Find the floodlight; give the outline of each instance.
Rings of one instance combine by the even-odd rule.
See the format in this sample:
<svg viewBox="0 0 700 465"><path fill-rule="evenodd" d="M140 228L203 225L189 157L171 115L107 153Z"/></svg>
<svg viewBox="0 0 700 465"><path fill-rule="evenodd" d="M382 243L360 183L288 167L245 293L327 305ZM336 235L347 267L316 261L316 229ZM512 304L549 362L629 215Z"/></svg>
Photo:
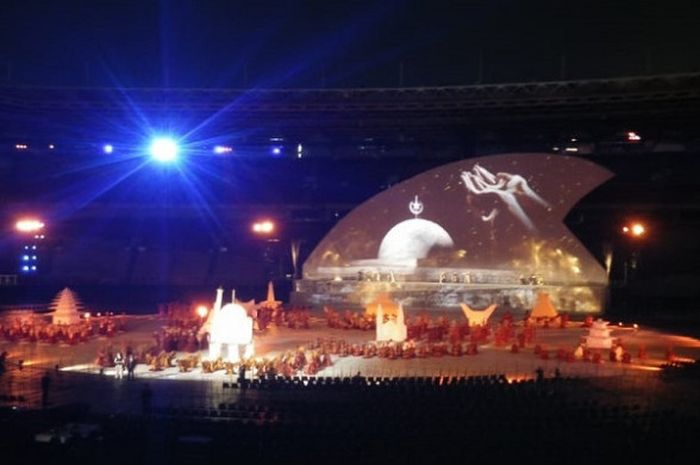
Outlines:
<svg viewBox="0 0 700 465"><path fill-rule="evenodd" d="M218 145L213 148L213 153L218 154L223 154L232 152L232 147L223 145Z"/></svg>
<svg viewBox="0 0 700 465"><path fill-rule="evenodd" d="M152 140L149 150L152 157L156 160L163 163L169 163L174 161L177 159L178 151L177 143L172 138L166 137L157 137Z"/></svg>
<svg viewBox="0 0 700 465"><path fill-rule="evenodd" d="M44 228L45 224L41 221L37 219L33 218L25 218L17 221L15 225L17 231L25 233L28 232L33 232L38 231Z"/></svg>

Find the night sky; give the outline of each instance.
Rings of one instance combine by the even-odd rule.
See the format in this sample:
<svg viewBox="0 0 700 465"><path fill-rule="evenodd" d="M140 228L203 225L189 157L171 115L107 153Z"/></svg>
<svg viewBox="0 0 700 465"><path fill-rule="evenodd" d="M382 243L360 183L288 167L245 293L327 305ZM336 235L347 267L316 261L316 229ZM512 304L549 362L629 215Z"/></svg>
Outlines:
<svg viewBox="0 0 700 465"><path fill-rule="evenodd" d="M476 82L533 81L696 71L700 69L700 10L687 1L534 2L518 0L464 1L275 1L113 1L99 0L81 1L3 0L0 12L0 84L97 85L195 87L322 87L472 84Z"/></svg>

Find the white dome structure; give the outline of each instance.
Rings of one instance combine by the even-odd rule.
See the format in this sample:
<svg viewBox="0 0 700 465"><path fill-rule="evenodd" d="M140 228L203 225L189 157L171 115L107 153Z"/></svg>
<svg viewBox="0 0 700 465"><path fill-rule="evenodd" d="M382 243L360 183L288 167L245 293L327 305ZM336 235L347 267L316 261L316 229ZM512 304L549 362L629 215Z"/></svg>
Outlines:
<svg viewBox="0 0 700 465"><path fill-rule="evenodd" d="M419 218L414 218L397 223L386 233L379 247L378 260L383 263L409 264L416 266L417 260L427 257L432 247L451 247L455 244L448 232L440 225L431 221Z"/></svg>
<svg viewBox="0 0 700 465"><path fill-rule="evenodd" d="M213 317L210 336L211 340L224 344L247 344L251 342L252 334L252 320L247 314L245 308L238 304L234 303L230 303L223 306ZM250 324L250 328L247 328L248 324Z"/></svg>
<svg viewBox="0 0 700 465"><path fill-rule="evenodd" d="M221 307L223 289L219 288L217 292L217 296L214 307L211 312L210 318L207 322L209 326L209 357L214 360L220 358L230 362L237 363L241 357L241 346L243 346L243 357L248 358L253 356L253 320L242 305L232 302Z"/></svg>
<svg viewBox="0 0 700 465"><path fill-rule="evenodd" d="M52 324L62 324L66 325L79 323L80 319L80 310L82 305L74 292L68 288L64 288L61 292L58 293L50 305L52 320Z"/></svg>

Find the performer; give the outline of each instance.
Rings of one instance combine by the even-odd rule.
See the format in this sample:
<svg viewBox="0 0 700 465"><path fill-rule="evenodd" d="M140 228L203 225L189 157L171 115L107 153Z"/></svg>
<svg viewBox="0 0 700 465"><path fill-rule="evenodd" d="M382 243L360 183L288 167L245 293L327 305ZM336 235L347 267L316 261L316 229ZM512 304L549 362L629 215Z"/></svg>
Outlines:
<svg viewBox="0 0 700 465"><path fill-rule="evenodd" d="M51 380L48 370L42 377L41 379L42 401L42 408L46 408L48 404L49 388L50 388Z"/></svg>
<svg viewBox="0 0 700 465"><path fill-rule="evenodd" d="M124 358L121 352L122 351L118 351L114 359L115 367L115 375L116 379L123 379L124 364L125 362Z"/></svg>
<svg viewBox="0 0 700 465"><path fill-rule="evenodd" d="M127 357L126 368L127 366L127 378L129 379L133 379L134 377L134 373L137 362L132 352Z"/></svg>

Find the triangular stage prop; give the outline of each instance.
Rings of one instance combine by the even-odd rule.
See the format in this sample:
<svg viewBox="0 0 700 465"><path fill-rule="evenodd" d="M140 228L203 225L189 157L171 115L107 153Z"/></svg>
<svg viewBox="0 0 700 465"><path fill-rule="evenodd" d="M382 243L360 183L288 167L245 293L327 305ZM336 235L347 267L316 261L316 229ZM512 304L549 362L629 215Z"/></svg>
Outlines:
<svg viewBox="0 0 700 465"><path fill-rule="evenodd" d="M276 309L281 306L282 302L275 299L274 287L272 281L269 281L268 284L267 296L266 300L258 303L256 307L264 307L269 308Z"/></svg>
<svg viewBox="0 0 700 465"><path fill-rule="evenodd" d="M532 318L554 318L558 316L558 312L553 305L549 296L546 292L540 292L537 296L537 300L533 309L530 316Z"/></svg>
<svg viewBox="0 0 700 465"><path fill-rule="evenodd" d="M489 319L495 310L496 308L496 304L492 304L484 310L479 311L471 308L466 304L460 303L465 316L467 318L469 326L475 326L477 325L482 326L486 325Z"/></svg>

